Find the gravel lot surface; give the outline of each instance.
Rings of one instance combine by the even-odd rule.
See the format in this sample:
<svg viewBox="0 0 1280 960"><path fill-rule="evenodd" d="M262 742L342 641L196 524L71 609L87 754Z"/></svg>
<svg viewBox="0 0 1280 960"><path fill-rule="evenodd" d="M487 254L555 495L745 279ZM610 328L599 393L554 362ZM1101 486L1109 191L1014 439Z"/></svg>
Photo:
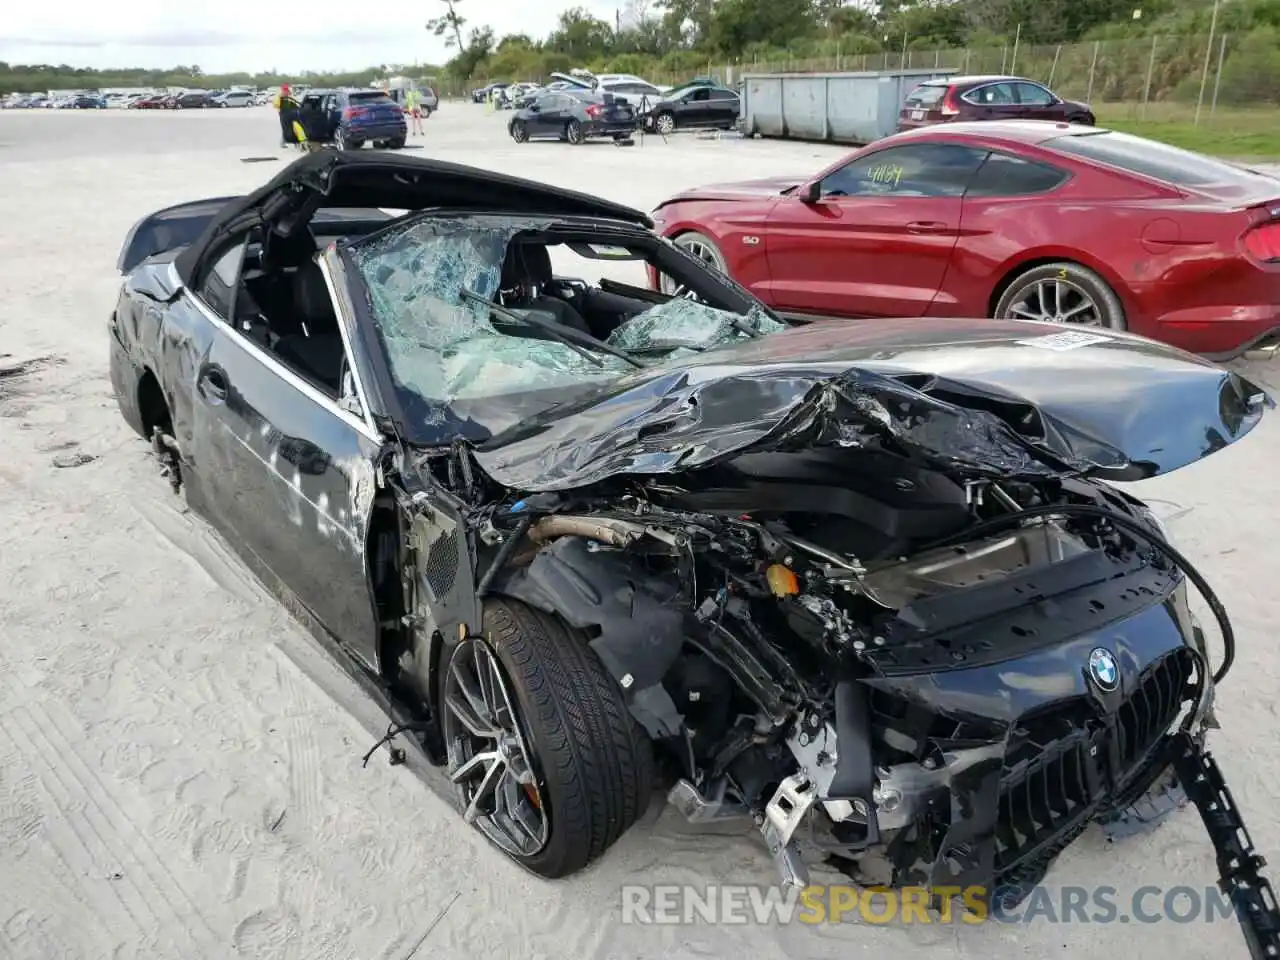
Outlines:
<svg viewBox="0 0 1280 960"><path fill-rule="evenodd" d="M268 109L172 113L11 111L0 115L0 582L5 584L0 616L0 956L18 958L248 958L647 957L920 957L1229 958L1246 956L1235 923L944 925L638 926L621 924L621 885L629 883L775 883L775 870L751 830L696 834L656 798L649 815L599 865L566 883L542 883L511 865L460 823L440 777L359 759L386 724L313 642L167 490L145 448L120 420L106 375L106 322L119 284L112 267L125 231L140 216L170 203L250 190L295 156L278 147L275 118ZM1273 415L1249 440L1175 476L1143 485L1173 515L1173 533L1219 591L1238 626L1240 657L1220 700L1216 752L1261 849L1280 854L1280 764L1274 757L1280 654L1274 649L1278 507L1269 498L1280 453L1280 417ZM842 152L839 148L771 142L649 139L643 146L514 144L504 134L505 117L447 103L414 145L428 154L587 190L646 209L676 189L705 182L815 170ZM1217 874L1196 813L1185 810L1152 835L1111 847L1092 831L1059 862L1050 884L1110 884L1124 898L1143 885L1207 887ZM1252 363L1253 376L1280 385L1276 369Z"/></svg>

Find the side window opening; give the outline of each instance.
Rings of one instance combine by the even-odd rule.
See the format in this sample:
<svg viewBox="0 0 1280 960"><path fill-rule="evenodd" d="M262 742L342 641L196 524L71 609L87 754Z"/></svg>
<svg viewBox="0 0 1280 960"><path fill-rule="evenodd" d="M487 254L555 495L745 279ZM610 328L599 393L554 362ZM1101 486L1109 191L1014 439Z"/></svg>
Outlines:
<svg viewBox="0 0 1280 960"><path fill-rule="evenodd" d="M335 307L318 260L314 239L309 234L292 238L267 237L257 229L244 240L215 264L200 292L212 308L226 319L237 335L273 357L278 362L353 413L361 414L347 362ZM235 270L225 312L212 302Z"/></svg>
<svg viewBox="0 0 1280 960"><path fill-rule="evenodd" d="M237 296L237 288L240 282L242 266L245 257L246 243L242 240L223 252L214 263L200 284L198 293L207 306L225 320L230 321L234 318Z"/></svg>

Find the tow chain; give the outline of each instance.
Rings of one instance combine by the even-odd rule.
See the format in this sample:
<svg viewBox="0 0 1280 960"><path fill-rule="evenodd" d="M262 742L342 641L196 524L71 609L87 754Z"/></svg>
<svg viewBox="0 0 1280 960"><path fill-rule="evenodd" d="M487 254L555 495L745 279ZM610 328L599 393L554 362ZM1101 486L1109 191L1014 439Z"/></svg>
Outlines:
<svg viewBox="0 0 1280 960"><path fill-rule="evenodd" d="M1280 960L1280 911L1270 883L1260 872L1267 862L1256 851L1233 798L1213 757L1188 733L1179 733L1172 744L1173 766L1180 784L1199 812L1215 850L1219 872L1218 887L1232 903L1253 960Z"/></svg>

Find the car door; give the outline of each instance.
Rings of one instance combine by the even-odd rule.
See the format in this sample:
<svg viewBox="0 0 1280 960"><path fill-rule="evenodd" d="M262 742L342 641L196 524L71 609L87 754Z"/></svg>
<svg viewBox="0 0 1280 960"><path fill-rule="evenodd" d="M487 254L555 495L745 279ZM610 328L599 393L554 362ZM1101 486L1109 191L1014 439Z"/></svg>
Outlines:
<svg viewBox="0 0 1280 960"><path fill-rule="evenodd" d="M816 181L816 197L807 200L804 185L781 200L769 214L764 244L770 275L766 299L781 311L840 317L923 316L943 284L959 234L963 194L970 179L985 157L985 151L950 143L917 143L861 153Z"/></svg>
<svg viewBox="0 0 1280 960"><path fill-rule="evenodd" d="M1027 81L1020 81L1011 85L1020 107L1020 116L1028 118L1060 121L1066 119L1066 107L1059 98L1043 86Z"/></svg>
<svg viewBox="0 0 1280 960"><path fill-rule="evenodd" d="M738 96L732 91L720 89L712 89L710 93L709 113L712 124L719 127L729 127L736 123L740 114L740 102Z"/></svg>
<svg viewBox="0 0 1280 960"><path fill-rule="evenodd" d="M710 96L711 92L710 88L700 87L693 90L682 98L677 108L677 124L684 127L704 127L710 125L712 121L712 113Z"/></svg>
<svg viewBox="0 0 1280 960"><path fill-rule="evenodd" d="M543 99L542 106L538 114L539 131L546 134L562 130L572 115L576 100L571 96L565 93L557 93Z"/></svg>
<svg viewBox="0 0 1280 960"><path fill-rule="evenodd" d="M331 140L342 121L343 105L340 98L337 94L329 94L323 98L322 111L324 118L323 140Z"/></svg>
<svg viewBox="0 0 1280 960"><path fill-rule="evenodd" d="M1021 106L1018 102L1011 82L1001 81L980 85L965 92L961 98L969 105L968 116L960 119L992 120L1012 119L1024 116Z"/></svg>
<svg viewBox="0 0 1280 960"><path fill-rule="evenodd" d="M245 301L234 251L222 253L215 268L190 296L214 327L209 349L194 369L193 430L203 455L204 480L210 510L231 539L282 582L330 632L373 663L378 626L367 582L365 547L370 506L375 485L374 465L382 444L348 375L343 390L329 391L237 327L237 304Z"/></svg>

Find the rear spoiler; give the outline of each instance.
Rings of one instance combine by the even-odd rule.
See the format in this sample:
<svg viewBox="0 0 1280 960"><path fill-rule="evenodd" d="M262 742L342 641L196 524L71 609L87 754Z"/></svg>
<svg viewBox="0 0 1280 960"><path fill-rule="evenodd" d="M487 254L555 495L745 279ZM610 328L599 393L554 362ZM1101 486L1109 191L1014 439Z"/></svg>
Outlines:
<svg viewBox="0 0 1280 960"><path fill-rule="evenodd" d="M132 227L127 235L117 260L117 271L122 274L127 274L149 257L190 244L200 236L217 215L226 205L243 198L236 196L227 196L180 204L157 211L141 219Z"/></svg>

